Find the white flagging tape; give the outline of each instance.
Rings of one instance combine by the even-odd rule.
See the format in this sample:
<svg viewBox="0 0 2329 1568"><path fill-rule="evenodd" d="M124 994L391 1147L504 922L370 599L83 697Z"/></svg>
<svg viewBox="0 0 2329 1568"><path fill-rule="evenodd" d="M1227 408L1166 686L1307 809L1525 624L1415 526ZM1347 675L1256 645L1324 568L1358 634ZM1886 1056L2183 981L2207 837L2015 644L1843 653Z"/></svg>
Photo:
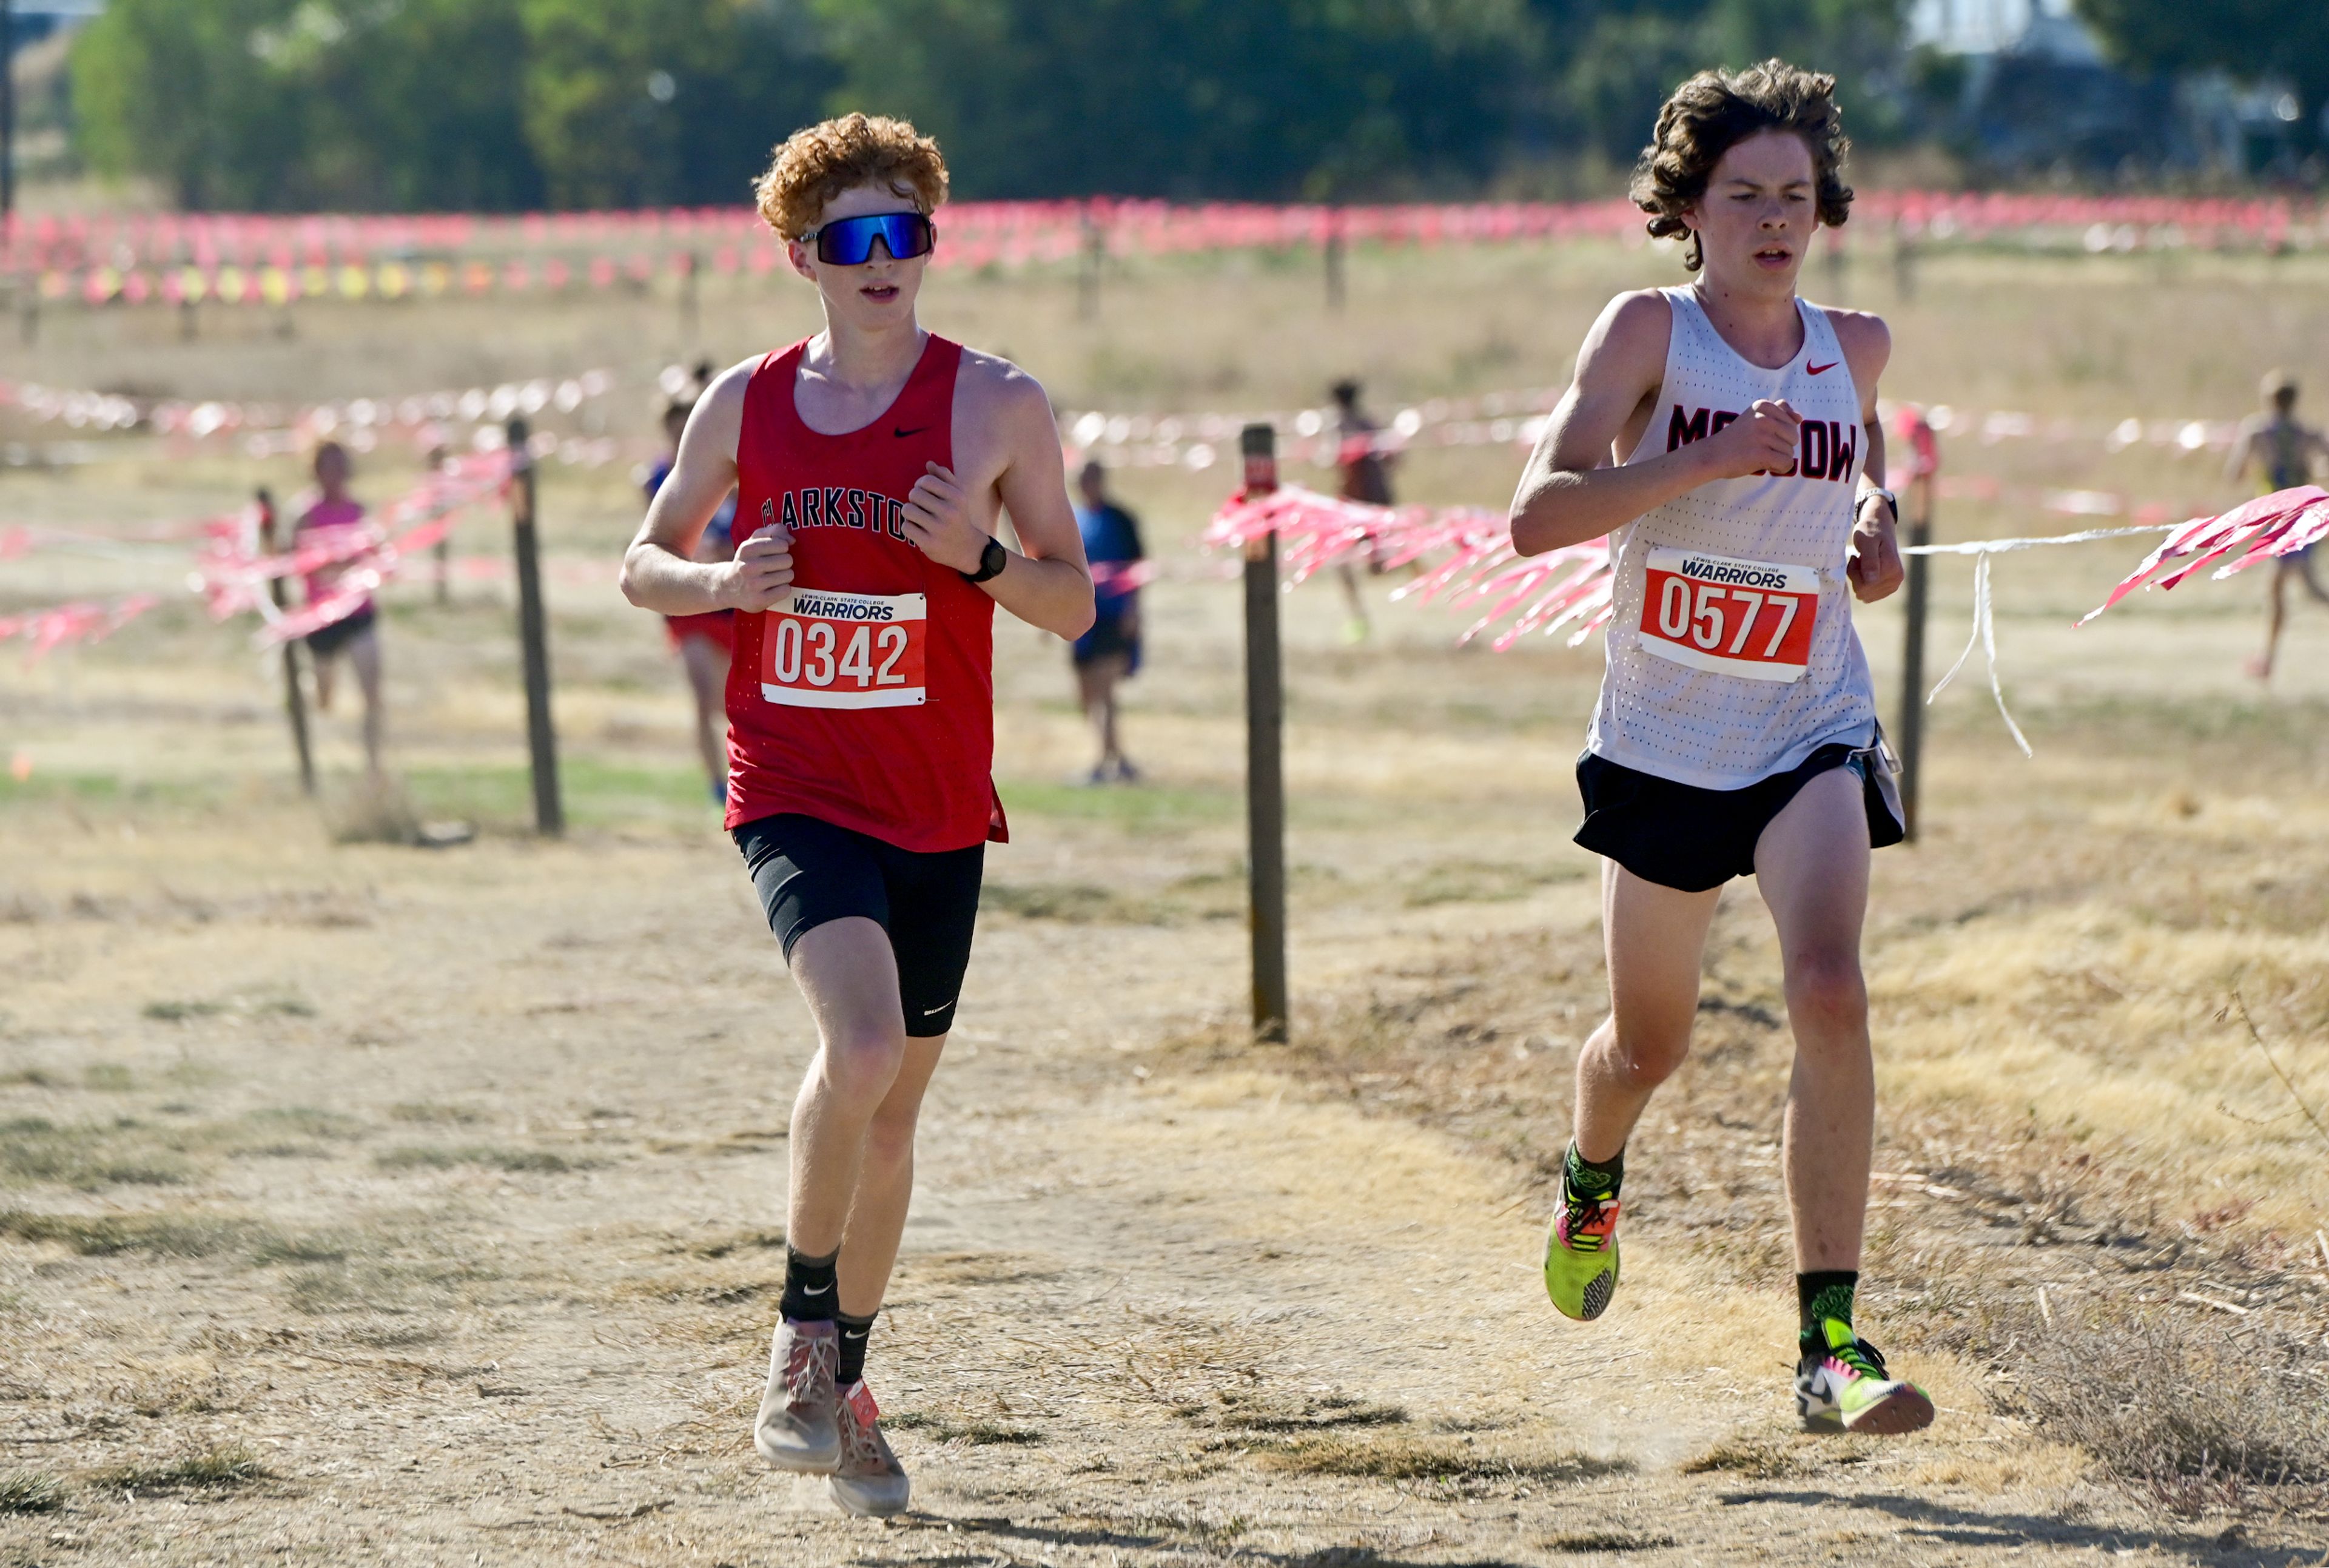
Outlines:
<svg viewBox="0 0 2329 1568"><path fill-rule="evenodd" d="M2180 524L2147 524L2096 529L2059 535L2013 538L1969 542L1957 544L1934 544L1903 547L1900 553L1923 555L1956 554L1978 556L2043 546L2070 544L2138 534L2173 533Z"/></svg>
<svg viewBox="0 0 2329 1568"><path fill-rule="evenodd" d="M2025 758L2033 756L2032 748L2007 707L1997 666L1991 573L1992 558L1999 553L2050 545L2067 544L2138 534L2171 532L2181 524L2129 526L2092 530L2063 535L1970 542L1959 544L1914 546L1904 549L1902 554L1952 554L1975 556L1974 624L1966 645L1957 661L1932 688L1926 700L1928 705L1951 684L1978 644L1983 649L1994 701L2013 738Z"/></svg>

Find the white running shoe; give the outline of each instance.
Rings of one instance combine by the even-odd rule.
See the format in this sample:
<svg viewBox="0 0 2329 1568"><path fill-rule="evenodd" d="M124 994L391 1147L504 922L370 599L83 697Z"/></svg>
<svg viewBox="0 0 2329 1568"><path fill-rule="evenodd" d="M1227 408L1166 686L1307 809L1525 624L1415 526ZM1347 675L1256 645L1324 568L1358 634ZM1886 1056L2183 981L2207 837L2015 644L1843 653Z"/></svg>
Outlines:
<svg viewBox="0 0 2329 1568"><path fill-rule="evenodd" d="M910 1501L910 1480L878 1426L879 1410L867 1384L861 1379L841 1393L837 1405L843 1452L840 1462L829 1477L829 1488L837 1505L846 1513L863 1516L884 1517L902 1512Z"/></svg>
<svg viewBox="0 0 2329 1568"><path fill-rule="evenodd" d="M830 1474L842 1460L843 1451L835 1385L839 1333L834 1322L782 1319L775 1334L767 1387L754 1425L754 1447L770 1465L790 1471Z"/></svg>

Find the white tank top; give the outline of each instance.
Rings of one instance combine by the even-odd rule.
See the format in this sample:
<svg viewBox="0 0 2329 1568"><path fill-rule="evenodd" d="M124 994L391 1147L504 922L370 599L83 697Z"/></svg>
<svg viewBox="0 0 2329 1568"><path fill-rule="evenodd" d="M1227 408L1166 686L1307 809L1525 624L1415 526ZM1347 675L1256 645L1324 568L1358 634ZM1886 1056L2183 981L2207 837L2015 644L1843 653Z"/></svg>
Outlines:
<svg viewBox="0 0 2329 1568"><path fill-rule="evenodd" d="M1794 471L1711 481L1613 532L1614 613L1608 626L1606 674L1588 739L1588 751L1624 766L1690 786L1730 790L1796 767L1826 742L1870 743L1876 720L1871 674L1852 623L1846 562L1866 438L1857 390L1825 311L1798 300L1806 337L1798 355L1779 370L1752 365L1719 335L1689 288L1662 289L1673 317L1663 384L1651 418L1628 462L1663 454L1722 428L1759 399L1784 400L1805 419Z"/></svg>

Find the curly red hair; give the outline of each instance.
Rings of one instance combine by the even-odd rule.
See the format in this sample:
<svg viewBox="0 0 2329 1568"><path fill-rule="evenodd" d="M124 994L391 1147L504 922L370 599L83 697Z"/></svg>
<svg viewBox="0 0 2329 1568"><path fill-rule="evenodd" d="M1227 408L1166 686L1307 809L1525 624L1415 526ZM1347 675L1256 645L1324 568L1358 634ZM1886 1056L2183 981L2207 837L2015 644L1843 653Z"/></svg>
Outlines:
<svg viewBox="0 0 2329 1568"><path fill-rule="evenodd" d="M774 149L771 165L755 184L760 217L783 239L794 241L816 227L825 205L842 192L865 184L883 184L928 215L948 196L948 174L938 144L904 120L853 113L798 129Z"/></svg>

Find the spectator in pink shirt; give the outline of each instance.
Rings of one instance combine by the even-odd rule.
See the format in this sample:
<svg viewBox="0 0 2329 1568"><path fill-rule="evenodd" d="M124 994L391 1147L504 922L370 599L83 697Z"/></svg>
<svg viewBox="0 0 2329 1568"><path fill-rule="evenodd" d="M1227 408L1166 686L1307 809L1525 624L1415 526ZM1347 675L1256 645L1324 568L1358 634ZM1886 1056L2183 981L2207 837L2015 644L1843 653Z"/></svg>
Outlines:
<svg viewBox="0 0 2329 1568"><path fill-rule="evenodd" d="M313 631L306 639L314 663L318 709L330 710L338 656L344 652L354 666L364 702L363 733L368 770L375 779L382 773L382 663L376 625L376 606L371 594L365 591L349 614ZM346 536L365 527L365 509L347 494L352 472L348 453L339 443L327 440L317 445L313 461L318 496L296 522L292 543L295 549ZM362 562L335 562L310 573L306 578L306 599L311 606L347 591L341 581Z"/></svg>

